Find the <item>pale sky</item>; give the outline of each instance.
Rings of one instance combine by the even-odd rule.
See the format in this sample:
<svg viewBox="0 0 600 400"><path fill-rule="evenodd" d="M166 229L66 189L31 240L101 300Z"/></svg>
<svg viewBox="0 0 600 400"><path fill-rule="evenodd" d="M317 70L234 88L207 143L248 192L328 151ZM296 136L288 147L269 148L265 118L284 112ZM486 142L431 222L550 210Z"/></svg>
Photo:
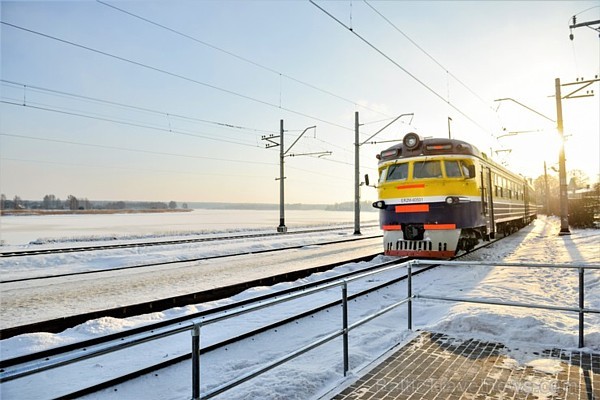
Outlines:
<svg viewBox="0 0 600 400"><path fill-rule="evenodd" d="M288 152L295 154L333 152L328 156L307 155L285 158L286 203L330 203L354 200L354 113L359 111L361 140L365 140L399 114L414 113L414 118L404 117L373 139L380 142L398 139L412 130L424 137L448 137L448 116L453 138L468 141L496 157L513 170L533 179L542 174L544 160L550 168L559 162L556 124L510 101L498 102L494 99L512 98L556 121L555 77L568 84L579 78L592 79L600 72L600 42L597 31L584 27L573 29L574 41L569 40L571 17L577 14L577 23L600 19L600 1L365 1L315 1L335 19L307 1L108 1L104 3L92 1L1 1L0 193L37 201L49 193L65 200L69 194L92 200L279 202L279 148L266 149L262 135L279 134L280 119L284 120L286 150L305 128L315 125ZM600 121L599 84L591 85L597 96L563 100L567 169L582 169L595 182L600 171ZM376 176L376 154L393 143L361 145L361 175ZM375 200L375 189L362 187L362 199Z"/></svg>

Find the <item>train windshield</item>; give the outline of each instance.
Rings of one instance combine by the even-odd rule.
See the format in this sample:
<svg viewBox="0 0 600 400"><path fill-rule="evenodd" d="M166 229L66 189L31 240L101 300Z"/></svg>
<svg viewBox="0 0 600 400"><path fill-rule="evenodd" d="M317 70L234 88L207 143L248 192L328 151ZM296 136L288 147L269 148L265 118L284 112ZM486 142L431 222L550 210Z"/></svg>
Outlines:
<svg viewBox="0 0 600 400"><path fill-rule="evenodd" d="M445 160L444 165L446 177L450 178L454 178L469 177L469 173L467 165L463 161L457 160Z"/></svg>
<svg viewBox="0 0 600 400"><path fill-rule="evenodd" d="M440 161L436 160L434 161L420 161L414 163L413 172L413 179L432 178L442 178L442 173Z"/></svg>
<svg viewBox="0 0 600 400"><path fill-rule="evenodd" d="M399 180L406 180L408 177L408 163L403 163L399 164L395 164L391 165L388 169L387 178L388 181Z"/></svg>

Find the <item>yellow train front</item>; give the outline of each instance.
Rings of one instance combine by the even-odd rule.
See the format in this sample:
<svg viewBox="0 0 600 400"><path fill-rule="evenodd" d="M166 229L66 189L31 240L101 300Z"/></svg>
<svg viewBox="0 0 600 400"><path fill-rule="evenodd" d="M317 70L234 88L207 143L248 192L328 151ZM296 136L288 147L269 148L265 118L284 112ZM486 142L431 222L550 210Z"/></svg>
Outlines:
<svg viewBox="0 0 600 400"><path fill-rule="evenodd" d="M378 201L372 205L380 210L380 225L384 232L384 249L386 255L449 259L460 251L472 250L480 241L492 239L498 232L507 234L526 225L536 217L535 197L531 187L524 178L512 173L489 159L475 147L463 141L450 139L421 139L416 133L408 133L402 142L383 151L377 156L379 163Z"/></svg>

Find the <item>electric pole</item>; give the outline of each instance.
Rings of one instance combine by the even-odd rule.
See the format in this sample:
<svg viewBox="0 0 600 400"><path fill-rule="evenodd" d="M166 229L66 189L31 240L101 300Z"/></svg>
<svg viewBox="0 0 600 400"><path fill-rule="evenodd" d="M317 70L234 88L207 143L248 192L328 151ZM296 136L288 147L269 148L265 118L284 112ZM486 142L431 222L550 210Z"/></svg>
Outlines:
<svg viewBox="0 0 600 400"><path fill-rule="evenodd" d="M359 161L360 159L360 147L368 142L385 129L404 116L414 116L414 113L401 114L371 136L361 143L359 137L359 130L360 126L359 121L359 113L355 111L355 144L354 142L355 150L355 178L354 187L355 191L354 206L354 235L361 235L360 226L360 175ZM376 142L370 142L373 144Z"/></svg>
<svg viewBox="0 0 600 400"><path fill-rule="evenodd" d="M574 36L572 32L573 27L574 28L585 27L590 27L590 28L595 30L600 33L600 20L590 21L581 23L577 23L576 20L576 16L572 17L573 24L569 26L570 30L570 34L569 36L570 40L574 40ZM598 27L593 27L593 25L598 25Z"/></svg>
<svg viewBox="0 0 600 400"><path fill-rule="evenodd" d="M594 96L593 90L589 90L584 93L579 93L584 89L591 85L592 83L600 81L597 75L591 80L577 79L576 82L566 83L561 85L560 78L555 78L555 91L557 114L557 128L559 133L560 139L559 168L560 198L560 211L561 227L559 235L570 235L568 213L568 189L566 180L566 166L564 148L564 137L562 107L562 99L568 99ZM561 93L561 86L575 86L575 89L563 97Z"/></svg>
<svg viewBox="0 0 600 400"><path fill-rule="evenodd" d="M359 152L359 113L358 110L355 114L355 175L354 190L355 194L354 199L354 235L361 235L360 226L360 184L359 159L360 161Z"/></svg>
<svg viewBox="0 0 600 400"><path fill-rule="evenodd" d="M262 136L261 139L270 142L265 145L266 148L270 148L279 146L280 148L279 156L280 160L279 171L279 178L275 179L280 181L280 220L279 225L277 228L277 232L283 233L287 233L287 228L285 225L285 187L284 182L285 178L284 169L284 165L285 157L290 157L306 155L316 155L320 156L327 155L332 155L331 151L296 154L288 154L291 149L309 129L316 129L316 126L312 126L305 129L291 145L284 151L284 120L280 120L280 134L276 136L277 135Z"/></svg>

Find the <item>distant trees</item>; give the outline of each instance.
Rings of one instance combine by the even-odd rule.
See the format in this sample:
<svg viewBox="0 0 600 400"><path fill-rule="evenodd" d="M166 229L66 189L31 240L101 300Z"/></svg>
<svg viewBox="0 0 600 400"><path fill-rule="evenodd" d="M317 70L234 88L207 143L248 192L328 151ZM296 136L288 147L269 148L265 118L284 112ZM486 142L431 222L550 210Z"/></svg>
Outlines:
<svg viewBox="0 0 600 400"><path fill-rule="evenodd" d="M70 210L80 210L91 209L93 208L91 204L87 198L79 199L73 195L69 195L67 200L65 203L66 208Z"/></svg>
<svg viewBox="0 0 600 400"><path fill-rule="evenodd" d="M597 183L592 187L588 184L589 180L586 174L580 170L574 170L569 172L570 178L568 186L568 197L569 223L572 227L579 228L594 227L594 219L596 215L600 214L600 183ZM535 180L533 185L536 190L538 202L541 212L550 215L560 215L560 184L557 176L547 175L542 175Z"/></svg>
<svg viewBox="0 0 600 400"><path fill-rule="evenodd" d="M549 175L546 176L542 175L533 182L537 197L538 204L541 206L541 210L547 215L557 215L560 213L559 190L559 181L557 177ZM547 188L546 185L546 180L547 182Z"/></svg>
<svg viewBox="0 0 600 400"><path fill-rule="evenodd" d="M50 195L45 195L42 202L42 208L51 210L52 209L63 209L61 200L51 193Z"/></svg>
<svg viewBox="0 0 600 400"><path fill-rule="evenodd" d="M106 204L105 207L106 209L121 210L126 208L126 203L123 201L119 201L117 202L111 202Z"/></svg>
<svg viewBox="0 0 600 400"><path fill-rule="evenodd" d="M163 202L127 202L123 201L109 202L95 202L93 203L86 198L79 198L73 195L69 195L65 201L63 201L53 194L45 194L41 201L22 200L20 196L16 195L12 200L8 199L5 194L0 194L0 209L5 210L22 210L26 209L37 210L72 210L70 211L100 209L113 210L124 210L128 209L137 210L167 210L165 209L176 210L178 207L177 202L171 201L167 203ZM187 209L188 205L184 203L182 208Z"/></svg>

